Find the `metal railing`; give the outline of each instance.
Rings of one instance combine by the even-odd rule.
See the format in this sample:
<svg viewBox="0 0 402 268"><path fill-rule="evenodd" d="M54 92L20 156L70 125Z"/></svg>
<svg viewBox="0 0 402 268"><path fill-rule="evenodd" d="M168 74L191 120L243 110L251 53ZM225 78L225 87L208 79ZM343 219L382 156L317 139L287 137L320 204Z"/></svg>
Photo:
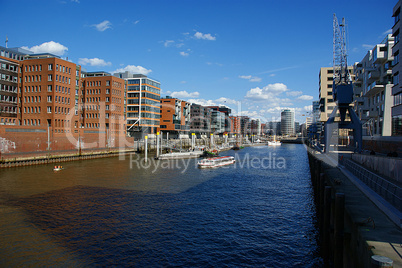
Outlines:
<svg viewBox="0 0 402 268"><path fill-rule="evenodd" d="M402 213L402 188L372 172L363 167L349 159L345 159L344 165L347 169L361 181L364 183L393 206Z"/></svg>

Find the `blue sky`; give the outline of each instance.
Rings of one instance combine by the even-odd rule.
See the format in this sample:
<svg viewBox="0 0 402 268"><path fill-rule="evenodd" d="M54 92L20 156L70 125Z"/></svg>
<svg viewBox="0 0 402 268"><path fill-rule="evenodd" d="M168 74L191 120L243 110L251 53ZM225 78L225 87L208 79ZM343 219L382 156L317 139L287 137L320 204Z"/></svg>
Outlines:
<svg viewBox="0 0 402 268"><path fill-rule="evenodd" d="M225 105L231 107L235 113L241 109L241 114L260 119L264 122L279 119L282 108L293 108L296 112L296 120L301 122L305 120L303 116L311 107L311 102L318 99L318 76L320 67L332 67L332 25L334 12L339 20L344 16L348 24L349 64L362 60L367 51L382 41L393 26L392 9L397 0L333 1L319 0L315 1L285 0L276 1L266 0L217 0L213 1L179 0L106 1L70 0L39 1L0 0L0 39L4 40L8 37L8 47L26 47L37 52L50 52L79 64L88 71L106 71L111 73L121 70L140 72L160 81L162 85L162 96L168 95L204 105Z"/></svg>

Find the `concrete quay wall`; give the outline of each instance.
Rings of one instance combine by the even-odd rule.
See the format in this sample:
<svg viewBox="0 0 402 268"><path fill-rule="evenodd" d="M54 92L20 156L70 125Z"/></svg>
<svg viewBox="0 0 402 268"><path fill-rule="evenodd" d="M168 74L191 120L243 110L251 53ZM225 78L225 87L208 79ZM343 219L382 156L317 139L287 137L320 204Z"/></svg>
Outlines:
<svg viewBox="0 0 402 268"><path fill-rule="evenodd" d="M327 265L335 267L380 267L378 264L374 265L373 259L379 255L387 258L392 261L394 267L402 267L402 229L392 221L353 184L332 161L328 161L328 156L320 154L313 150L308 149L308 154L311 173L312 186L314 190L318 219L320 230L320 239L322 247L322 254Z"/></svg>

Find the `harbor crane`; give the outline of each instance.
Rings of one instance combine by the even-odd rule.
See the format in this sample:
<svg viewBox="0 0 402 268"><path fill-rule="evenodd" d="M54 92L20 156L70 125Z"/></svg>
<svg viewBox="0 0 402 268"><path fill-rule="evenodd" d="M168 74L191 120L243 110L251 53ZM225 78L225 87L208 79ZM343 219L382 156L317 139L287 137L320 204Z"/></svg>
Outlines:
<svg viewBox="0 0 402 268"><path fill-rule="evenodd" d="M335 130L337 133L339 129L353 129L353 140L355 151L360 153L362 149L362 125L351 104L353 101L353 86L351 76L348 69L347 60L347 54L345 28L345 20L343 17L340 25L335 14L333 16L333 85L332 89L333 99L336 105L324 126L324 134L325 152L329 152L332 136ZM340 121L335 121L336 114L339 110ZM347 112L349 113L350 121L345 121Z"/></svg>

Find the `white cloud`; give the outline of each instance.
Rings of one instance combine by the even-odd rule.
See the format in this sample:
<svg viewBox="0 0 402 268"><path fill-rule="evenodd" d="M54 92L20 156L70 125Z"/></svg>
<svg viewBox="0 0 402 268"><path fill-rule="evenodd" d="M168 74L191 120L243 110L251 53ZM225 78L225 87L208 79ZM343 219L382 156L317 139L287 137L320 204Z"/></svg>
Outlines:
<svg viewBox="0 0 402 268"><path fill-rule="evenodd" d="M82 65L99 66L109 66L113 63L109 62L106 62L105 60L97 58L91 58L93 59L85 58L80 58L78 62L78 63Z"/></svg>
<svg viewBox="0 0 402 268"><path fill-rule="evenodd" d="M217 99L216 98L216 102L223 104L227 104L226 105L230 104L237 105L238 103L238 101L224 97L222 97Z"/></svg>
<svg viewBox="0 0 402 268"><path fill-rule="evenodd" d="M392 29L388 29L387 31L383 32L381 36L388 35L388 34L392 34Z"/></svg>
<svg viewBox="0 0 402 268"><path fill-rule="evenodd" d="M291 92L286 92L287 97L288 96L295 97L300 95L304 92L300 91L289 91Z"/></svg>
<svg viewBox="0 0 402 268"><path fill-rule="evenodd" d="M182 43L177 43L176 41L172 40L165 40L167 41L162 41L165 47L175 47L180 48L185 45Z"/></svg>
<svg viewBox="0 0 402 268"><path fill-rule="evenodd" d="M141 20L137 20L132 23L135 24L135 25L139 23L140 21Z"/></svg>
<svg viewBox="0 0 402 268"><path fill-rule="evenodd" d="M266 86L262 88L257 87L255 88L250 89L246 94L245 98L248 99L259 101L273 99L280 94L289 90L285 84L281 83L277 83L273 84L269 84Z"/></svg>
<svg viewBox="0 0 402 268"><path fill-rule="evenodd" d="M182 51L184 52L180 52L180 55L185 57L189 56L189 53Z"/></svg>
<svg viewBox="0 0 402 268"><path fill-rule="evenodd" d="M216 65L222 67L223 65L223 64L215 62L216 63L210 62L206 62L207 65Z"/></svg>
<svg viewBox="0 0 402 268"><path fill-rule="evenodd" d="M186 91L174 91L176 92L171 92L170 95L172 97L181 99L179 98L198 98L200 94L199 92L195 92L189 93Z"/></svg>
<svg viewBox="0 0 402 268"><path fill-rule="evenodd" d="M148 75L152 70L147 69L141 66L129 65L126 66L126 67L118 69L111 73L127 72L125 71L127 71L134 74L141 74Z"/></svg>
<svg viewBox="0 0 402 268"><path fill-rule="evenodd" d="M216 40L216 37L215 37L208 33L209 34L204 34L200 32L196 32L194 35L195 38L197 39L208 40L212 41Z"/></svg>
<svg viewBox="0 0 402 268"><path fill-rule="evenodd" d="M368 44L362 44L362 47L369 50L375 47L373 46L375 45Z"/></svg>
<svg viewBox="0 0 402 268"><path fill-rule="evenodd" d="M251 81L249 82L261 82L262 79L259 77L254 77L250 75L247 76L241 75L238 77L244 79Z"/></svg>
<svg viewBox="0 0 402 268"><path fill-rule="evenodd" d="M174 43L174 41L172 40L167 40L164 42L164 46L167 47L168 47Z"/></svg>
<svg viewBox="0 0 402 268"><path fill-rule="evenodd" d="M314 99L314 97L309 95L302 95L297 98L298 100L309 101Z"/></svg>
<svg viewBox="0 0 402 268"><path fill-rule="evenodd" d="M94 27L99 31L103 32L104 31L112 27L110 26L112 25L110 21L106 20L102 22L101 23L92 25Z"/></svg>
<svg viewBox="0 0 402 268"><path fill-rule="evenodd" d="M59 56L63 55L67 50L68 52L68 48L64 46L59 43L52 41L48 42L46 42L40 45L34 46L30 48L24 46L24 47L21 48L27 49L35 53L50 53Z"/></svg>
<svg viewBox="0 0 402 268"><path fill-rule="evenodd" d="M191 103L200 104L198 105L207 106L214 106L218 105L212 100L198 99L188 99L187 101Z"/></svg>
<svg viewBox="0 0 402 268"><path fill-rule="evenodd" d="M312 112L312 107L313 109L312 105L307 105L309 106L304 106L303 109L305 112Z"/></svg>

